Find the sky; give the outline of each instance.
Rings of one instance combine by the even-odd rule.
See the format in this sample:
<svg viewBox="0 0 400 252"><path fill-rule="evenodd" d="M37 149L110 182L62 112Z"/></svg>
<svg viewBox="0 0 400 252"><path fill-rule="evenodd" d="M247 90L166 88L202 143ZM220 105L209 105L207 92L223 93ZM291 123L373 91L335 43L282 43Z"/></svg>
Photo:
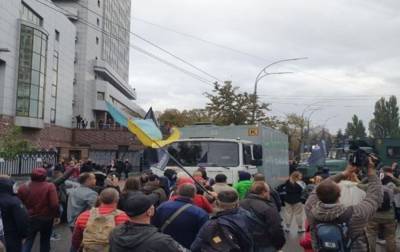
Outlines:
<svg viewBox="0 0 400 252"><path fill-rule="evenodd" d="M381 96L400 95L400 0L338 0L334 1L308 0L173 0L134 0L132 4L131 27L131 42L133 46L130 51L130 84L136 89L138 97L137 103L147 110L151 106L156 110L161 111L169 108L188 109L205 107L207 100L203 93L212 91L212 82L229 80L242 91L252 92L257 74L267 65L278 60L291 58L308 57L303 60L283 62L268 68L268 73L285 72L292 72L287 74L267 76L258 82L258 92L261 101L272 104L270 114L282 119L290 112L310 116L313 125L324 125L332 132L346 127L353 114L357 114L367 126L373 115L374 104ZM197 68L196 69L180 61L153 45L157 46L179 57ZM148 56L146 52L174 65L174 67ZM153 44L149 44L135 35L140 36ZM185 72L179 71L175 67L183 68Z"/></svg>

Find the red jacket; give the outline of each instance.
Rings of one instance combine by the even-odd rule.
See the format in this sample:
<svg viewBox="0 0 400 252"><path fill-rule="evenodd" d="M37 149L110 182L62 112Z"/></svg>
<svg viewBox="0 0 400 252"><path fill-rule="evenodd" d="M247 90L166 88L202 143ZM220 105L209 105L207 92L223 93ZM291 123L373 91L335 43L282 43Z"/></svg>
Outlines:
<svg viewBox="0 0 400 252"><path fill-rule="evenodd" d="M88 210L80 214L75 223L75 226L72 237L72 247L76 249L78 249L81 245L83 237L83 234L90 216L90 210ZM106 215L112 213L116 208L115 206L111 205L101 204L98 210L101 215ZM122 224L129 220L129 218L126 214L125 212L121 211L121 213L115 217L115 224L118 225Z"/></svg>
<svg viewBox="0 0 400 252"><path fill-rule="evenodd" d="M53 218L59 216L59 201L58 196L55 185L51 183L45 181L46 179L47 171L42 168L37 168L33 170L31 177L31 182L24 184L18 188L18 196L21 200L27 209L30 217L51 217Z"/></svg>
<svg viewBox="0 0 400 252"><path fill-rule="evenodd" d="M310 231L310 227L307 221L305 223L306 228L306 232L303 237L299 240L300 246L303 247L304 251L305 252L312 252L314 251L312 247L312 239Z"/></svg>
<svg viewBox="0 0 400 252"><path fill-rule="evenodd" d="M194 205L195 205L201 208L207 212L207 213L211 213L213 212L213 208L209 201L202 195L196 194L194 198L192 200ZM180 196L177 195L175 195L171 197L171 200L174 200Z"/></svg>

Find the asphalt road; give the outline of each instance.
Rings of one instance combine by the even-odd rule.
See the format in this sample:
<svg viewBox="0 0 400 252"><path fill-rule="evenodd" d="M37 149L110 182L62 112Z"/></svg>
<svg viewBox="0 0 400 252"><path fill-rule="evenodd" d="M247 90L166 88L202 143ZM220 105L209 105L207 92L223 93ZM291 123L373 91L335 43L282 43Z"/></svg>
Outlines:
<svg viewBox="0 0 400 252"><path fill-rule="evenodd" d="M55 228L55 231L60 235L61 239L57 241L51 241L51 252L68 252L70 247L71 235L69 228L65 225L62 225ZM287 242L283 250L284 252L288 252L303 251L299 244L299 240L302 235L297 234L297 229L292 227L291 232L287 236ZM377 252L383 252L386 250L381 245L377 245ZM38 239L37 240L34 247L33 252L39 252ZM398 238L397 246L397 247L400 252L400 241ZM398 237L400 236L399 228L398 230Z"/></svg>

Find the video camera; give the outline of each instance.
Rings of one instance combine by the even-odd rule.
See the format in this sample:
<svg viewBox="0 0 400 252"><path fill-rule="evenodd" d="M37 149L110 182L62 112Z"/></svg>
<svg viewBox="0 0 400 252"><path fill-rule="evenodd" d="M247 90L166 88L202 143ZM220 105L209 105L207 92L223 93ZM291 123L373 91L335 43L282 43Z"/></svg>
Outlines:
<svg viewBox="0 0 400 252"><path fill-rule="evenodd" d="M357 167L366 175L369 163L369 158L372 158L371 159L374 164L374 165L376 169L381 161L380 158L376 154L372 152L372 149L366 148L362 148L357 146L353 146L353 148L351 148L351 152L349 156L349 163L352 165Z"/></svg>

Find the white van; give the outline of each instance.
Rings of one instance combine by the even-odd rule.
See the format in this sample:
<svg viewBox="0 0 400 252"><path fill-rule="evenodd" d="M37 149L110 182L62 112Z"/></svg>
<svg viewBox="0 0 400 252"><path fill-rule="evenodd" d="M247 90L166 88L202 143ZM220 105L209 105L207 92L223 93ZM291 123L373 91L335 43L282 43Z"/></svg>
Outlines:
<svg viewBox="0 0 400 252"><path fill-rule="evenodd" d="M262 164L262 146L253 144L252 142L243 140L208 138L191 138L189 139L182 139L175 142L168 146L168 152L180 162L187 171L191 174L200 167L205 167L207 172L208 177L213 178L218 174L224 173L228 178L227 183L232 184L238 181L238 171L246 171L253 175L258 172L257 167ZM170 159L166 168L167 169L174 169L178 171L182 170ZM152 170L155 174L162 175L163 171L153 167Z"/></svg>

